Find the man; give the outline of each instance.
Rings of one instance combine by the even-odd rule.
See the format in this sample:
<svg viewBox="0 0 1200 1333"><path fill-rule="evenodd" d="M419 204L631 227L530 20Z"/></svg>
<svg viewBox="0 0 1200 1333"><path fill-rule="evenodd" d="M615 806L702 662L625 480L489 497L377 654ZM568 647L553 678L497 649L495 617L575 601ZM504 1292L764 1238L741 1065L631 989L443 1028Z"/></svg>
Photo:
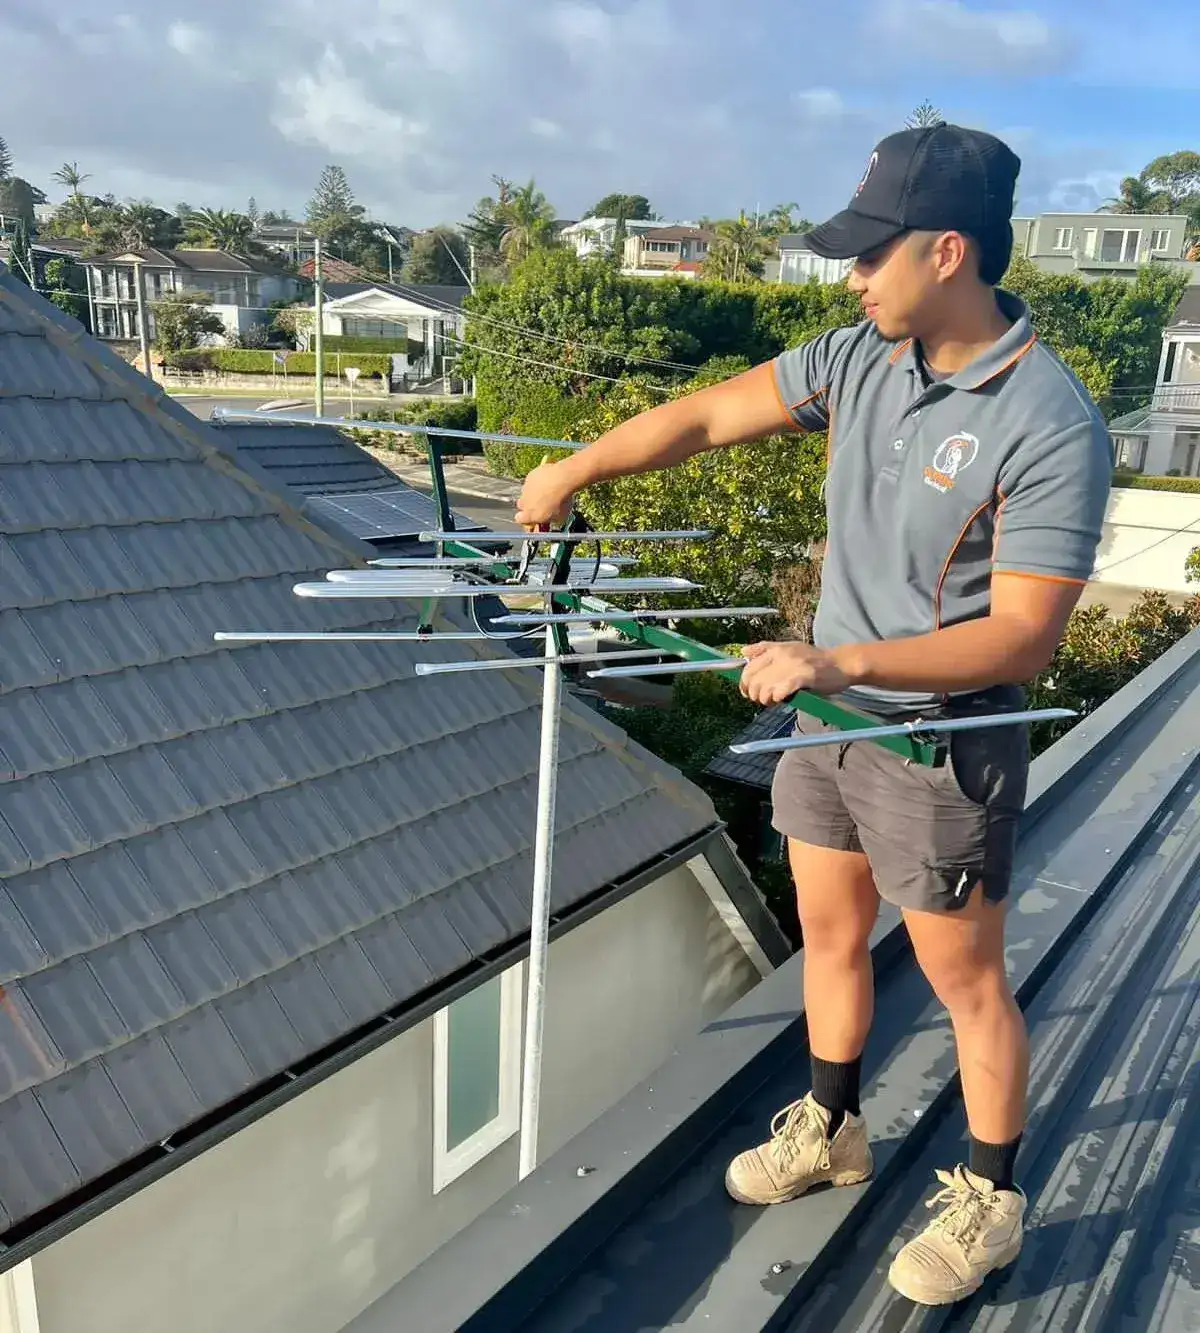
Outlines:
<svg viewBox="0 0 1200 1333"><path fill-rule="evenodd" d="M828 432L828 540L812 643L756 643L746 648L740 690L758 704L776 704L800 689L839 697L888 718L1012 710L1024 701L1021 685L1049 663L1094 562L1110 480L1111 454L1105 423L1075 375L1033 334L1023 302L996 287L1011 258L1011 207L1020 161L991 135L943 124L894 134L877 145L848 208L807 236L815 253L855 260L847 284L861 297L866 320L822 335L742 375L629 420L567 460L535 469L524 482L516 520L529 527L563 520L575 492L601 480L675 465L697 453L789 430ZM812 1071L811 1091L777 1115L769 1141L734 1158L725 1182L734 1199L753 1204L783 1203L819 1183L855 1184L869 1177L873 1165L859 1093L861 1055L872 1017L873 985L868 940L882 898L901 908L918 962L953 1022L970 1136L969 1162L939 1174L941 1213L894 1258L889 1279L906 1297L933 1306L961 1299L1019 1254L1026 1199L1013 1174L1024 1123L1028 1060L1026 1029L1004 973L1003 921L1030 755L1024 727L955 733L941 767L913 766L873 743L789 751L780 758L773 786L774 825L787 838L803 933L805 1003ZM800 712L797 729L818 732L823 724Z"/></svg>

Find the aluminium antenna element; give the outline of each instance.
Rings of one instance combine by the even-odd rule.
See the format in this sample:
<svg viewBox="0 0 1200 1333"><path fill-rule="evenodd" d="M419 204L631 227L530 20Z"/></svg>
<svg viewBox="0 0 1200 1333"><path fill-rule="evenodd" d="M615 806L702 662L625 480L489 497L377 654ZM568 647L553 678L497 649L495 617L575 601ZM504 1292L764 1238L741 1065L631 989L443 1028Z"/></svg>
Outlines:
<svg viewBox="0 0 1200 1333"><path fill-rule="evenodd" d="M630 530L596 531L585 530L576 532L558 533L533 532L519 529L510 531L462 532L435 530L421 532L418 539L423 542L457 541L472 545L499 544L514 542L557 543L587 543L599 541L706 540L713 536L712 530L666 530L644 531Z"/></svg>

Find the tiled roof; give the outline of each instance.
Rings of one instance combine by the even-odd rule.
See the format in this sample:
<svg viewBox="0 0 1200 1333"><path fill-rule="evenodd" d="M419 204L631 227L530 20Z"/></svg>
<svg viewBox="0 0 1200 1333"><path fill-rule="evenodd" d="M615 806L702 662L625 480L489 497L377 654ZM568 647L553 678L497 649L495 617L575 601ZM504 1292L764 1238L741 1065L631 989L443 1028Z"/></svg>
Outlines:
<svg viewBox="0 0 1200 1333"><path fill-rule="evenodd" d="M1174 312L1168 328L1176 330L1200 325L1200 286L1192 285L1186 290Z"/></svg>
<svg viewBox="0 0 1200 1333"><path fill-rule="evenodd" d="M374 555L372 547L335 539L289 504L269 475L29 290L0 272L0 1149L0 1233L64 1201L187 1127L407 1002L527 932L541 684L533 671L415 678L413 661L463 656L477 645L230 645L213 643L215 630L414 626L406 605L298 600L295 582ZM564 704L554 904L560 913L715 824L708 798L585 706L572 698Z"/></svg>
<svg viewBox="0 0 1200 1333"><path fill-rule="evenodd" d="M706 775L769 790L779 757L777 753L739 755L726 748L718 752L705 769ZM772 739L785 735L794 723L796 712L783 703L763 709L735 738L732 744L740 744L752 741Z"/></svg>
<svg viewBox="0 0 1200 1333"><path fill-rule="evenodd" d="M1151 411L1150 406L1145 406L1113 419L1108 424L1109 434L1132 434L1141 432L1147 429Z"/></svg>

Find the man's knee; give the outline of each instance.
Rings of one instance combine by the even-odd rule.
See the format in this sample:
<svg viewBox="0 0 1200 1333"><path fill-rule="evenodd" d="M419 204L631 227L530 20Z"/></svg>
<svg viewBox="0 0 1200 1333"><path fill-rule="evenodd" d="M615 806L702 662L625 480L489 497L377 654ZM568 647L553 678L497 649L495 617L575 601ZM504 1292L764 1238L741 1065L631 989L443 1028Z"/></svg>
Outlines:
<svg viewBox="0 0 1200 1333"><path fill-rule="evenodd" d="M962 956L946 958L935 963L925 960L923 971L936 996L954 1019L969 1020L1014 1005L1010 987L1002 964L984 963Z"/></svg>

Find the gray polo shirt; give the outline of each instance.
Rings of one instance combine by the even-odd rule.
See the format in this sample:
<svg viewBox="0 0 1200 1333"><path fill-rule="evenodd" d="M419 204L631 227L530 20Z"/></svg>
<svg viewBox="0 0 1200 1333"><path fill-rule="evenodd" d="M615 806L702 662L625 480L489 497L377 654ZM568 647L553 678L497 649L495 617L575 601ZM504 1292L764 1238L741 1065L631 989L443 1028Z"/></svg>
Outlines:
<svg viewBox="0 0 1200 1333"><path fill-rule="evenodd" d="M831 331L779 356L774 364L777 389L793 421L803 431L828 430L828 467L825 488L828 536L813 638L822 647L916 636L989 613L992 570L1082 584L1091 576L1111 481L1113 451L1105 422L1078 378L1033 332L1025 304L1010 293L998 292L1001 308L1015 323L996 343L964 369L936 382L929 381L913 343L888 343L871 322ZM925 707L939 697L861 688L860 702Z"/></svg>

